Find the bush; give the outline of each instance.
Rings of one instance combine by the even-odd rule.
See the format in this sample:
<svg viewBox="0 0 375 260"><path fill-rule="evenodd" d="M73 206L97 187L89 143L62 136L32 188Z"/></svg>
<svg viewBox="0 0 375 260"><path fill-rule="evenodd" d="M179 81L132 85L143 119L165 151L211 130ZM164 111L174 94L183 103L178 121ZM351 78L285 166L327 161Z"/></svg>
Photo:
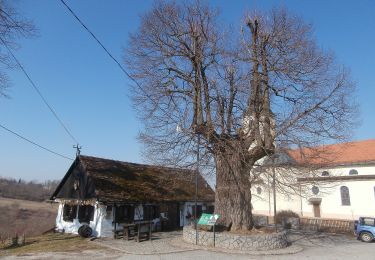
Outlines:
<svg viewBox="0 0 375 260"><path fill-rule="evenodd" d="M299 215L293 211L291 210L283 210L278 212L277 212L275 221L276 221L277 224L284 224L288 222L287 220L290 218L299 218Z"/></svg>
<svg viewBox="0 0 375 260"><path fill-rule="evenodd" d="M49 199L53 192L56 188L60 181L47 181L44 183L38 183L31 181L27 182L20 179L18 180L0 177L0 197L11 198L16 199L36 201L43 201Z"/></svg>

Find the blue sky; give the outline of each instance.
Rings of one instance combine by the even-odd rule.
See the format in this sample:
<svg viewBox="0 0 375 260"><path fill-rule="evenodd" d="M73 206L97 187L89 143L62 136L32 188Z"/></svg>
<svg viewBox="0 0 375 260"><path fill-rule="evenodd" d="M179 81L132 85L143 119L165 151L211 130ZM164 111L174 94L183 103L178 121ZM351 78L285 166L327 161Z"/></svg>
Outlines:
<svg viewBox="0 0 375 260"><path fill-rule="evenodd" d="M141 151L142 147L136 138L141 128L129 98L129 81L113 62L81 27L58 0L14 0L17 9L34 22L39 31L39 37L19 41L22 47L15 53L41 91L83 147L83 154L134 162L142 162ZM316 38L319 44L325 49L334 51L339 62L351 68L352 77L357 84L358 90L355 96L360 104L361 124L354 132L353 139L358 140L374 138L375 119L373 115L375 95L375 50L375 1L366 0L358 1L302 1L298 0L284 1L233 1L219 0L211 1L212 5L221 8L223 21L233 24L234 29L238 29L245 10L266 10L281 4L314 25ZM7 70L13 85L9 92L11 99L0 99L0 123L40 144L64 154L74 157L73 143L34 91L20 70ZM152 7L152 1L86 0L65 0L71 7L114 55L121 60L129 32L135 31L139 23L139 15ZM72 162L39 149L0 129L0 176L36 180L61 179Z"/></svg>

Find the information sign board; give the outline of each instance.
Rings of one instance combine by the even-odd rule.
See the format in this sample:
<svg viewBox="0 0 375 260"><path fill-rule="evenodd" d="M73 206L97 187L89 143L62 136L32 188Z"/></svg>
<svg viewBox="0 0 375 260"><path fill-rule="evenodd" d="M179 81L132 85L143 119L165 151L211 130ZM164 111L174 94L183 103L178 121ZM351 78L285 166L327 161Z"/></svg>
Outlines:
<svg viewBox="0 0 375 260"><path fill-rule="evenodd" d="M211 225L209 226L215 225L216 222L220 216L219 214L209 214L203 213L198 222L198 225Z"/></svg>

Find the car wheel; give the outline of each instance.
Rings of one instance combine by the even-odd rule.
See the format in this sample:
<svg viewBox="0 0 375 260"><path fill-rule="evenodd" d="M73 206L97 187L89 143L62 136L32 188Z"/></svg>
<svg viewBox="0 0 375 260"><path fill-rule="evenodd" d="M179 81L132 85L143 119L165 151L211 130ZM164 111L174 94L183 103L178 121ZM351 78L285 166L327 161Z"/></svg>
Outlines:
<svg viewBox="0 0 375 260"><path fill-rule="evenodd" d="M359 237L360 237L361 241L366 242L371 242L373 239L374 238L372 234L368 232L362 232Z"/></svg>

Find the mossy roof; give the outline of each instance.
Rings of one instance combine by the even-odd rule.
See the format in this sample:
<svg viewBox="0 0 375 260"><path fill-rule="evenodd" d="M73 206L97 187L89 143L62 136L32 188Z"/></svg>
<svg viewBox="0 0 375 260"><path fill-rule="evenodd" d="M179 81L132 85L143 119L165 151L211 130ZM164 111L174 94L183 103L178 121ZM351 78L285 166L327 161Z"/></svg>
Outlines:
<svg viewBox="0 0 375 260"><path fill-rule="evenodd" d="M88 177L91 178L95 187L95 192L98 200L105 202L165 202L188 201L194 201L195 191L195 172L188 170L139 164L87 156L79 156L78 159L83 167ZM198 176L198 201L214 201L215 193L200 174Z"/></svg>

